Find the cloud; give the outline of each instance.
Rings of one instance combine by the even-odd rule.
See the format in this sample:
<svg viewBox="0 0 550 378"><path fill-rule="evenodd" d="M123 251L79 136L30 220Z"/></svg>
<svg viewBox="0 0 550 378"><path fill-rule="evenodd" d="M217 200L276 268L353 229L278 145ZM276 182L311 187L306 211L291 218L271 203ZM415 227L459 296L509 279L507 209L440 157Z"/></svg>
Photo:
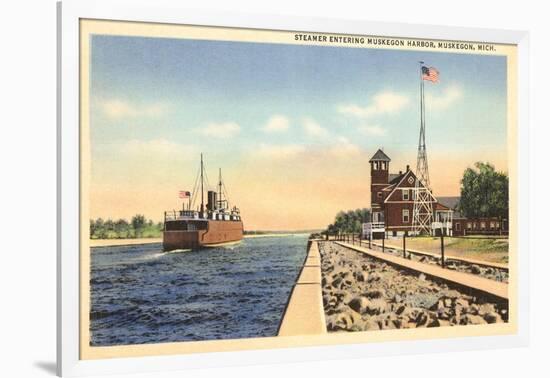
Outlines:
<svg viewBox="0 0 550 378"><path fill-rule="evenodd" d="M265 157L278 160L283 159L287 159L295 156L305 151L305 147L300 145L291 144L285 145L273 145L261 144L258 150L259 155Z"/></svg>
<svg viewBox="0 0 550 378"><path fill-rule="evenodd" d="M195 131L205 136L217 138L229 138L233 137L239 133L241 128L237 123L233 122L225 122L223 123L210 123L203 127L195 129Z"/></svg>
<svg viewBox="0 0 550 378"><path fill-rule="evenodd" d="M303 127L305 132L310 136L312 136L318 138L327 138L329 135L329 131L324 128L320 126L317 122L312 119L308 118L306 118L303 122Z"/></svg>
<svg viewBox="0 0 550 378"><path fill-rule="evenodd" d="M463 98L463 91L461 87L457 85L453 84L446 87L440 94L436 95L430 93L426 95L426 107L434 110L441 111L447 109Z"/></svg>
<svg viewBox="0 0 550 378"><path fill-rule="evenodd" d="M139 105L120 99L99 100L99 107L102 113L107 117L113 119L115 119L145 117L150 118L157 118L163 116L170 108L168 104L160 102L157 102L149 104L141 104Z"/></svg>
<svg viewBox="0 0 550 378"><path fill-rule="evenodd" d="M275 115L271 117L270 117L268 121L264 127L263 128L264 131L268 133L281 132L287 131L289 127L289 119L286 117L282 115Z"/></svg>
<svg viewBox="0 0 550 378"><path fill-rule="evenodd" d="M152 157L158 158L162 160L177 158L189 158L196 157L197 151L196 147L191 145L184 145L164 139L156 139L147 141L139 140L130 140L119 146L118 151L121 154L127 157L139 157L149 159Z"/></svg>
<svg viewBox="0 0 550 378"><path fill-rule="evenodd" d="M349 141L346 137L338 137L335 142L335 144L331 146L328 150L329 154L336 158L349 158L356 157L361 154L361 149L357 146Z"/></svg>
<svg viewBox="0 0 550 378"><path fill-rule="evenodd" d="M381 136L386 135L386 130L380 126L378 125L361 125L356 128L360 131L360 132L366 135L371 136Z"/></svg>
<svg viewBox="0 0 550 378"><path fill-rule="evenodd" d="M397 113L410 104L410 99L405 95L389 91L385 91L374 95L373 99L371 104L365 107L362 107L355 104L342 105L338 107L338 111L343 114L352 116L364 119L373 117L378 115L391 114Z"/></svg>

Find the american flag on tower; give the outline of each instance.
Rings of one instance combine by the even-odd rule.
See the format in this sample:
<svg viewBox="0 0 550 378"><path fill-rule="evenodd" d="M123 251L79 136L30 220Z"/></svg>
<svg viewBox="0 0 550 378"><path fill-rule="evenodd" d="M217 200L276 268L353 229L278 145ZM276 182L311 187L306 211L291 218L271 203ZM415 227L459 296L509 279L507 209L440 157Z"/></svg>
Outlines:
<svg viewBox="0 0 550 378"><path fill-rule="evenodd" d="M430 67L422 66L422 79L425 80L430 81L434 83L438 83L439 81L439 72L436 68L432 67Z"/></svg>

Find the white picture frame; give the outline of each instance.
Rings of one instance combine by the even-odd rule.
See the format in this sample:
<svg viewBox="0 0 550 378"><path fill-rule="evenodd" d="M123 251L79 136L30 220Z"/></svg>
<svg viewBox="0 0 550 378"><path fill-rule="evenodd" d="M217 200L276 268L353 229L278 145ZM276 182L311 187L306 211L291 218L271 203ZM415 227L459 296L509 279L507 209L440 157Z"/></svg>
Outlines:
<svg viewBox="0 0 550 378"><path fill-rule="evenodd" d="M353 358L372 356L473 350L524 346L528 345L529 323L529 218L528 210L529 154L528 86L529 64L528 57L529 37L527 32L517 31L371 22L366 21L327 19L261 14L251 14L191 10L178 6L176 2L139 0L125 1L114 0L107 2L66 1L58 4L58 110L58 181L57 290L57 373L63 376L73 376L178 370L190 368L231 366L266 363ZM80 151L79 130L79 19L98 19L278 30L362 35L393 36L403 38L438 39L464 41L480 41L501 44L513 44L518 46L518 106L517 148L518 154L518 219L518 274L521 278L518 285L518 311L517 334L511 335L356 344L215 353L87 360L79 360L79 231L80 227L79 204Z"/></svg>

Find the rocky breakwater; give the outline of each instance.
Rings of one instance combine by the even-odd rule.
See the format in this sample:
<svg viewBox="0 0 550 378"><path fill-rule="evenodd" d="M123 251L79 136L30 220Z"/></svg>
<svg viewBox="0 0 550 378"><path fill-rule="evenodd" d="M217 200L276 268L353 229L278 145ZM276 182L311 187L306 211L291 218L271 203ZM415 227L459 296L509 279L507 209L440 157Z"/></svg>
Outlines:
<svg viewBox="0 0 550 378"><path fill-rule="evenodd" d="M338 245L332 242L320 242L319 247L321 259L323 302L326 318L327 330L331 332L346 331L363 331L392 329L484 324L506 322L508 315L508 304L482 297L469 295L446 284L419 274L392 266L356 251Z"/></svg>

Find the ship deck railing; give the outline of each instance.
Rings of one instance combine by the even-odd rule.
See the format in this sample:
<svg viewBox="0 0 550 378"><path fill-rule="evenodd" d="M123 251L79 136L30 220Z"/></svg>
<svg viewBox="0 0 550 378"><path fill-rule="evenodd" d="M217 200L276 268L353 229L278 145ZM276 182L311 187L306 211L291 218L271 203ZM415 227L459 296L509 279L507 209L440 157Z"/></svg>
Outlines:
<svg viewBox="0 0 550 378"><path fill-rule="evenodd" d="M175 210L171 211L164 211L164 219L166 223L166 221L189 220L203 221L212 220L216 220L239 221L241 216L233 214L225 214L222 219L218 219L218 217L214 217L210 216L212 214L206 215L206 212L202 217L200 212L190 211L178 211Z"/></svg>

